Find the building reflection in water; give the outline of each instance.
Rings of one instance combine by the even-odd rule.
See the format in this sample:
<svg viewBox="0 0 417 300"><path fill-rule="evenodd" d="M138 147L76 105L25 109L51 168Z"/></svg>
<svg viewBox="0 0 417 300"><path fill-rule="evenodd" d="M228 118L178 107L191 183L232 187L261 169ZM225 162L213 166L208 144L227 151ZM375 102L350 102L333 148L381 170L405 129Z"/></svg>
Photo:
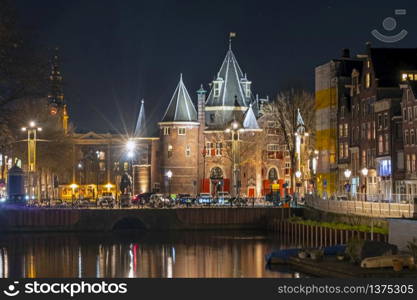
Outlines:
<svg viewBox="0 0 417 300"><path fill-rule="evenodd" d="M82 234L40 234L7 236L0 239L0 277L17 277L40 278L60 277L97 278L113 277L144 278L194 278L249 277L253 278L266 277L293 277L301 275L293 271L285 272L275 272L265 269L264 255L273 249L285 248L278 239L259 233L230 233L209 232L149 233L118 233L102 235Z"/></svg>

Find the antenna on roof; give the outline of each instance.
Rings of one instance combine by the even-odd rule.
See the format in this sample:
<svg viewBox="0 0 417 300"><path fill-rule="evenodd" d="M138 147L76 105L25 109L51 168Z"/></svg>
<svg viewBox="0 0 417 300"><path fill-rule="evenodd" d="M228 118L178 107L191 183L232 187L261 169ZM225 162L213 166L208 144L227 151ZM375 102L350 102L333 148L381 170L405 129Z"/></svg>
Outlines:
<svg viewBox="0 0 417 300"><path fill-rule="evenodd" d="M231 50L232 38L235 38L236 37L236 33L234 32L230 32L229 35L229 50Z"/></svg>

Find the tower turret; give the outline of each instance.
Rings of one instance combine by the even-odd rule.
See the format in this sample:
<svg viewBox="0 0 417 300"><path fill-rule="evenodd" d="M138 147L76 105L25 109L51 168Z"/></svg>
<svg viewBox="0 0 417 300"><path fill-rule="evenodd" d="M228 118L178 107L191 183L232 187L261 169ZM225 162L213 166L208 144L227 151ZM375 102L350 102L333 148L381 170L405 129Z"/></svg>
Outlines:
<svg viewBox="0 0 417 300"><path fill-rule="evenodd" d="M166 193L176 194L180 193L197 194L198 161L199 149L198 143L199 139L199 129L200 125L197 112L180 75L180 80L176 88L162 120L159 124L160 130L160 163L163 186L163 191Z"/></svg>
<svg viewBox="0 0 417 300"><path fill-rule="evenodd" d="M51 60L51 72L49 77L50 87L48 97L49 112L51 116L55 116L59 118L59 122L61 126L66 134L68 130L68 119L69 121L68 109L64 99L63 84L63 77L60 68L60 64L58 52L58 48L55 48L54 53Z"/></svg>

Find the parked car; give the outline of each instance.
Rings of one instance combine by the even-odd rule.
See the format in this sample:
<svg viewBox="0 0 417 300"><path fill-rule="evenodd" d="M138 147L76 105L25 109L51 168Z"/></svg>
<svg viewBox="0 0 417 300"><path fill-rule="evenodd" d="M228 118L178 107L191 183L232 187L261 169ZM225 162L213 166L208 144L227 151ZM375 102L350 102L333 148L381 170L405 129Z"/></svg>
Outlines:
<svg viewBox="0 0 417 300"><path fill-rule="evenodd" d="M102 197L99 198L97 204L97 206L102 207L108 207L113 208L115 205L115 198L114 198L112 193L110 192L104 192L103 194L102 192Z"/></svg>
<svg viewBox="0 0 417 300"><path fill-rule="evenodd" d="M180 204L185 205L190 205L195 203L195 199L189 194L179 194L177 198L177 202Z"/></svg>
<svg viewBox="0 0 417 300"><path fill-rule="evenodd" d="M86 207L90 207L95 205L95 202L91 202L91 200L87 198L85 199L81 199L77 200L76 204L77 204L78 207L82 207L82 208Z"/></svg>
<svg viewBox="0 0 417 300"><path fill-rule="evenodd" d="M138 205L142 204L149 203L151 195L155 194L149 192L147 193L138 194L132 197L131 203L134 205Z"/></svg>
<svg viewBox="0 0 417 300"><path fill-rule="evenodd" d="M217 203L221 205L225 205L230 204L231 198L230 194L227 192L218 192L217 197Z"/></svg>
<svg viewBox="0 0 417 300"><path fill-rule="evenodd" d="M231 198L232 203L237 206L247 206L248 204L248 199L246 198L238 197L240 198L236 197L237 198L233 197L235 198Z"/></svg>
<svg viewBox="0 0 417 300"><path fill-rule="evenodd" d="M197 203L200 204L211 204L213 201L212 197L210 193L200 193L197 198Z"/></svg>
<svg viewBox="0 0 417 300"><path fill-rule="evenodd" d="M150 197L150 201L149 201L151 206L154 207L162 207L168 205L170 202L168 198L166 198L161 194L152 194Z"/></svg>

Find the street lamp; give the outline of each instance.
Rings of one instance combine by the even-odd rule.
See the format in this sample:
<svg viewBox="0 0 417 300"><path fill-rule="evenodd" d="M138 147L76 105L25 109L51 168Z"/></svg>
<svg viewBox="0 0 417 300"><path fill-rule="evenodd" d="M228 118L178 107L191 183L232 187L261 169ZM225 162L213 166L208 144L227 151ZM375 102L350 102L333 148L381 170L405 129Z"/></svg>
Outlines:
<svg viewBox="0 0 417 300"><path fill-rule="evenodd" d="M171 179L173 175L173 172L170 170L168 170L166 174L166 175L168 179L168 194L169 194L168 196L170 199L171 195Z"/></svg>
<svg viewBox="0 0 417 300"><path fill-rule="evenodd" d="M72 200L71 202L73 207L74 204L75 194L75 189L79 188L78 187L78 185L74 183L70 185L70 187L72 190Z"/></svg>
<svg viewBox="0 0 417 300"><path fill-rule="evenodd" d="M41 127L36 127L36 122L34 121L30 121L29 123L29 127L23 127L20 129L24 132L27 132L28 152L28 178L29 182L28 186L29 190L29 194L31 195L30 199L34 199L35 196L33 194L34 184L33 173L36 172L36 152L37 132L43 131Z"/></svg>
<svg viewBox="0 0 417 300"><path fill-rule="evenodd" d="M365 201L367 201L367 179L368 171L369 171L365 166L361 171L362 174L364 178L363 186L364 186L363 190L365 195Z"/></svg>
<svg viewBox="0 0 417 300"><path fill-rule="evenodd" d="M349 179L351 175L351 170L347 169L344 171L344 175L347 180L349 180Z"/></svg>

